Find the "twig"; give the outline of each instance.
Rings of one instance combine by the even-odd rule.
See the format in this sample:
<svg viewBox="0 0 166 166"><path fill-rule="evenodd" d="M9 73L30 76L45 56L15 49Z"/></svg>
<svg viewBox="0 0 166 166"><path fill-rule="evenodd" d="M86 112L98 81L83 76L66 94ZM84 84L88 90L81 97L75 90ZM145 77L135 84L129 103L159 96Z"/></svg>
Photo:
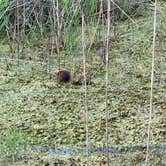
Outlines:
<svg viewBox="0 0 166 166"><path fill-rule="evenodd" d="M111 0L111 1L123 14L130 20L134 23L136 24L134 20L121 8L118 4L113 1L115 0ZM110 10L109 9L109 11L110 11Z"/></svg>

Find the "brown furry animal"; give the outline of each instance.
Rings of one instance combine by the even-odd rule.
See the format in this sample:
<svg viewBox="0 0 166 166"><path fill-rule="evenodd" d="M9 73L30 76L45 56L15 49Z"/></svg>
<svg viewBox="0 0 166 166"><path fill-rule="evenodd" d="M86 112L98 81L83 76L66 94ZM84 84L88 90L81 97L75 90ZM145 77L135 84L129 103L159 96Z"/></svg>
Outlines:
<svg viewBox="0 0 166 166"><path fill-rule="evenodd" d="M65 83L69 82L71 78L70 73L69 71L64 70L60 70L57 74L57 80L61 83Z"/></svg>

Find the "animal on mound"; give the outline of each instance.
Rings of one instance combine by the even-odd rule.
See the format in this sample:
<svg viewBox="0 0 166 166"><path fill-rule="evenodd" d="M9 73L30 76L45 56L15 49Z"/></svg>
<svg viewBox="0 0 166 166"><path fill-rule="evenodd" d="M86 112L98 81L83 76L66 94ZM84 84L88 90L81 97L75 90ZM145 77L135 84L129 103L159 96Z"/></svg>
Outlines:
<svg viewBox="0 0 166 166"><path fill-rule="evenodd" d="M79 67L76 69L74 66L71 70L71 72L70 72L66 70L61 70L57 72L57 79L59 83L66 83L70 82L75 85L80 85L84 84L84 77L82 71L83 69ZM86 73L87 79L86 78L87 84L90 84L91 82L91 75L90 73L92 72L88 71L87 70L87 75Z"/></svg>

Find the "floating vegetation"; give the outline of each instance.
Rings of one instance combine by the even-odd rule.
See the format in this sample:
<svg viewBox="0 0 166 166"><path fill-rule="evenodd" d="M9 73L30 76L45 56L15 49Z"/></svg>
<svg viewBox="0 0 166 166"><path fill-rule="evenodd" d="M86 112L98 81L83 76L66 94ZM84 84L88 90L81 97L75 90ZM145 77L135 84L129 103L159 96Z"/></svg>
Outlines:
<svg viewBox="0 0 166 166"><path fill-rule="evenodd" d="M68 49L58 52L64 57L62 66L69 71L74 67L72 81L65 84L59 84L56 77L58 59L54 54L47 58L43 52L43 47L47 44L45 39L41 40L37 44L38 38L32 38L35 48L29 42L29 47L25 48L23 58L20 52L20 56L19 67L16 59L10 59L8 54L9 47L4 40L0 44L0 55L7 55L0 58L0 133L1 137L0 142L0 165L22 166L27 165L68 165L72 166L77 165L85 165L87 161L87 151L89 152L91 160L91 165L98 165L103 166L107 164L105 138L105 129L106 125L105 118L105 66L99 54L99 47L103 41L99 38L93 45L92 49L88 52L86 65L87 69L87 102L89 118L89 135L90 149L86 149L85 141L86 137L84 111L84 85L82 59L80 51L81 45L75 46L80 35L75 35L75 39ZM110 43L109 66L108 73L109 77L108 90L108 105L109 115L108 120L109 142L109 154L112 165L141 165L145 164L147 131L148 122L150 85L151 59L151 41L152 35L151 18L147 14L145 18L134 18L135 24L130 23L126 21L121 22L117 21L114 27L118 36L113 36L111 31ZM154 110L152 120L152 127L151 154L149 164L155 166L166 164L165 125L166 96L165 92L166 86L166 73L165 58L166 52L165 29L164 19L161 14L158 23L155 69L154 101L153 102ZM86 47L91 40L87 39ZM88 28L94 28L92 25Z"/></svg>

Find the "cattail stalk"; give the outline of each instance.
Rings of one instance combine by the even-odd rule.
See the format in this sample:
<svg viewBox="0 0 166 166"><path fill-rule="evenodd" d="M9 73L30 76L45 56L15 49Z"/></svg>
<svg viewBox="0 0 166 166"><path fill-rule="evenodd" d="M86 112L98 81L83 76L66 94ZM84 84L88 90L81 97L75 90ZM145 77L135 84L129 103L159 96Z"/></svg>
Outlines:
<svg viewBox="0 0 166 166"><path fill-rule="evenodd" d="M105 116L106 124L106 141L107 157L107 165L109 166L109 140L108 125L109 114L108 105L108 80L109 82L108 73L108 68L109 70L108 61L109 46L109 42L110 26L110 0L107 0L108 9L107 10L107 27L106 42L106 56L105 54L106 58L105 56L106 62L106 76L105 74L106 83L105 88L106 86L105 93L105 106L106 112Z"/></svg>
<svg viewBox="0 0 166 166"><path fill-rule="evenodd" d="M154 18L153 27L153 42L152 57L151 78L151 84L150 99L150 105L149 116L148 131L147 145L147 149L145 165L147 166L148 164L148 162L150 154L150 147L151 131L151 126L153 107L153 94L154 80L154 76L155 60L155 55L156 39L156 27L157 11L157 0L155 0Z"/></svg>
<svg viewBox="0 0 166 166"><path fill-rule="evenodd" d="M19 66L20 50L20 40L19 42L20 39L19 28L20 30L19 25L19 0L17 0L16 2L17 8L16 6L16 10L17 24L17 53L18 63L17 61L18 65Z"/></svg>
<svg viewBox="0 0 166 166"><path fill-rule="evenodd" d="M83 67L84 83L84 98L85 114L85 123L86 139L86 147L87 151L88 165L90 165L90 164L89 155L90 157L89 150L90 147L89 142L89 118L88 111L87 96L87 84L86 69L86 62L85 47L85 25L84 14L82 10L82 17L81 15L82 21L82 49L83 63Z"/></svg>

